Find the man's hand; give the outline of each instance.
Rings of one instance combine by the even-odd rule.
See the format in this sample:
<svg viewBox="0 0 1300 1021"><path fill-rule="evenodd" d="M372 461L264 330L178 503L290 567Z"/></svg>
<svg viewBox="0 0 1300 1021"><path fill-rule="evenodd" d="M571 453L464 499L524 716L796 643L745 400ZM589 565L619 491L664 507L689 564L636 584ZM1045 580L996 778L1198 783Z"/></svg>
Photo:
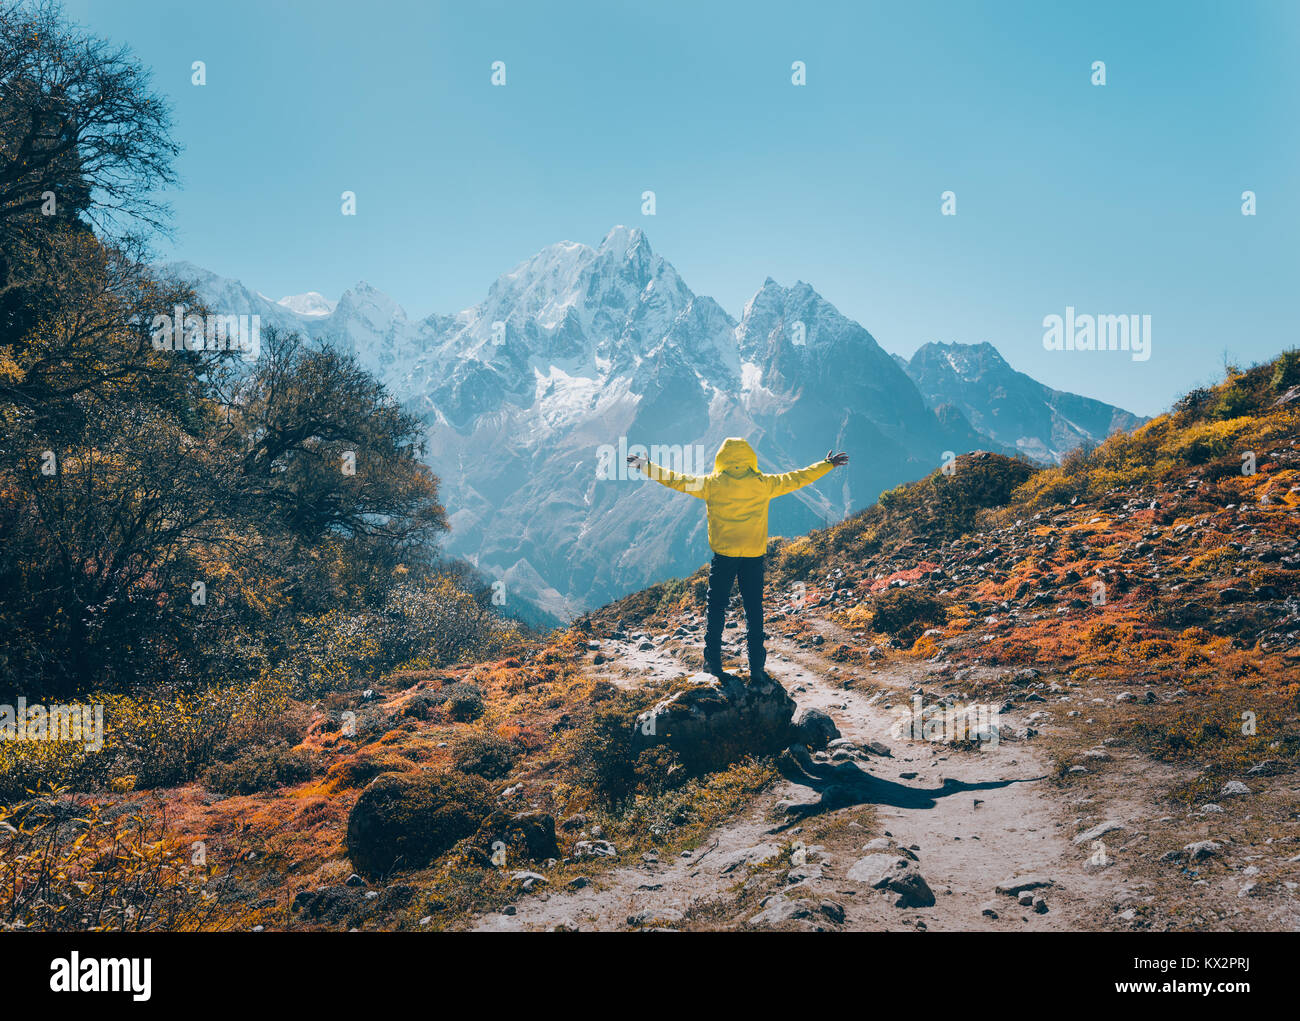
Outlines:
<svg viewBox="0 0 1300 1021"><path fill-rule="evenodd" d="M829 450L826 459L834 466L842 466L848 464L849 460L849 456L846 452L834 453Z"/></svg>
<svg viewBox="0 0 1300 1021"><path fill-rule="evenodd" d="M629 454L626 458L626 463L644 471L645 467L649 463L647 458L641 457L637 455Z"/></svg>

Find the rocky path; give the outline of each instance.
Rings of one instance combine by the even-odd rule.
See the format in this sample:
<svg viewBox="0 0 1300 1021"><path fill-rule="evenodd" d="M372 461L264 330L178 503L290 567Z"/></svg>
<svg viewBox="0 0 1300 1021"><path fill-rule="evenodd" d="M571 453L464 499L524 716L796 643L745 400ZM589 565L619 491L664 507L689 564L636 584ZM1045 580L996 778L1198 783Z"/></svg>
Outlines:
<svg viewBox="0 0 1300 1021"><path fill-rule="evenodd" d="M1045 756L1028 740L1003 740L995 749L967 750L890 733L914 690L924 682L922 665L909 663L874 672L852 670L851 688L842 687L845 671L780 639L771 640L769 670L804 708L822 709L833 718L843 737L813 765L861 768L849 797L831 790L825 810L815 810L826 792L783 780L755 801L750 811L712 832L697 848L673 859L630 862L583 888L521 897L512 914L494 913L479 919L479 929L601 929L765 926L780 928L972 930L1048 930L1095 927L1111 912L1120 875L1088 865L1094 842L1078 841L1069 807L1058 802ZM635 639L605 645L609 677L630 685L645 677L672 677L691 672L670 642ZM1015 714L1002 718L1021 733L1025 722ZM872 745L891 754L866 752Z"/></svg>
<svg viewBox="0 0 1300 1021"><path fill-rule="evenodd" d="M909 849L916 857L915 866L935 895L935 905L900 912L887 894L849 899L846 927L867 929L890 928L903 924L932 929L1055 929L1080 927L1092 908L1106 899L1108 890L1087 869L1088 849L1074 844L1064 820L1067 813L1054 801L1047 760L1031 743L1015 740L965 751L939 742L913 739L899 723L898 707L909 707L913 690L925 687L918 665L909 664L876 674L846 690L827 682L826 664L813 655L786 650L789 660L779 665L780 677L802 707L819 708L831 715L844 737L859 745L881 742L892 751L890 756L872 756L861 764L874 781L865 792L875 806L876 829L882 836L855 849L847 840L840 853L850 856L844 863L852 873L855 853L892 854L891 846ZM1024 733L1024 720L1014 713L1003 717L1004 730ZM1024 886L1027 904L1002 891Z"/></svg>

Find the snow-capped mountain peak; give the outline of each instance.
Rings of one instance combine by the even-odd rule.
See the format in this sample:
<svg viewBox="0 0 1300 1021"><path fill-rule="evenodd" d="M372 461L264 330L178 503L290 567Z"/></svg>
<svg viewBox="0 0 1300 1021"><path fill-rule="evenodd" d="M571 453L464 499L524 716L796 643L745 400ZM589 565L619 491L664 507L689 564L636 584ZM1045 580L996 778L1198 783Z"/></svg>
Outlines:
<svg viewBox="0 0 1300 1021"><path fill-rule="evenodd" d="M675 574L690 573L708 554L699 505L641 485L608 459L608 451L637 444L691 453L688 471L709 471L718 442L727 435L748 435L764 470L787 470L813 463L831 445L855 453L847 469L771 507L771 534L795 536L871 503L882 490L933 471L946 451L1005 448L974 431L966 417L930 409L900 361L886 354L869 333L802 280L787 288L768 277L736 320L713 299L694 293L637 227L615 226L595 246L567 240L543 248L494 280L481 302L461 312L412 321L392 298L363 281L345 291L329 312L313 301L268 302L230 280L187 266L204 298L216 297L224 311L266 311L315 341L353 352L426 427L427 460L440 478L451 525L446 548L508 583L511 593L565 617ZM956 364L992 364L997 352L952 351Z"/></svg>
<svg viewBox="0 0 1300 1021"><path fill-rule="evenodd" d="M307 317L318 317L328 315L334 311L336 303L330 301L318 292L310 291L302 294L283 297L277 303L295 313Z"/></svg>
<svg viewBox="0 0 1300 1021"><path fill-rule="evenodd" d="M633 228L622 225L616 225L605 236L600 243L598 251L602 253L608 252L624 259L630 258L637 249L643 246L647 256L653 255L650 249L649 242L641 228Z"/></svg>
<svg viewBox="0 0 1300 1021"><path fill-rule="evenodd" d="M995 439L1039 460L1057 461L1078 445L1099 443L1116 430L1134 428L1146 420L1103 402L1053 389L1012 368L994 346L987 342L972 344L929 342L917 350L910 360L902 360L903 367L931 407L946 405L958 408L973 426Z"/></svg>

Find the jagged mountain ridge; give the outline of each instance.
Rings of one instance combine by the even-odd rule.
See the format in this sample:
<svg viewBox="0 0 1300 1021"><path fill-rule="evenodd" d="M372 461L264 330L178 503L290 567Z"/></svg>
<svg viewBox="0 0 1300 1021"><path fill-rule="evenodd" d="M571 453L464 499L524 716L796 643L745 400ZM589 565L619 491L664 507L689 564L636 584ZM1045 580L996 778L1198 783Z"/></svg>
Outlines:
<svg viewBox="0 0 1300 1021"><path fill-rule="evenodd" d="M910 360L898 359L931 407L950 405L960 410L975 428L997 441L1036 460L1059 463L1065 454L1082 445L1096 445L1116 431L1129 431L1149 420L1100 401L1051 388L1012 368L992 344L985 344L929 343L918 349Z"/></svg>
<svg viewBox="0 0 1300 1021"><path fill-rule="evenodd" d="M616 227L595 247L568 241L547 247L496 280L481 303L460 313L413 320L390 298L364 282L346 291L329 313L304 314L186 263L167 268L194 282L200 295L221 311L260 312L264 320L351 352L427 424L428 462L441 477L452 528L446 548L507 582L507 590L563 618L673 575L689 573L708 556L704 516L697 502L627 476L616 455L613 480L596 477L602 459L625 443L688 450L690 471L709 471L717 444L727 435L748 436L765 470L784 470L814 462L831 446L854 454L850 467L772 505L771 533L793 535L839 520L902 481L925 475L950 452L1009 449L979 433L957 407L931 408L901 366L857 323L844 316L805 282L786 288L768 278L735 320L710 297L694 294L638 228Z"/></svg>

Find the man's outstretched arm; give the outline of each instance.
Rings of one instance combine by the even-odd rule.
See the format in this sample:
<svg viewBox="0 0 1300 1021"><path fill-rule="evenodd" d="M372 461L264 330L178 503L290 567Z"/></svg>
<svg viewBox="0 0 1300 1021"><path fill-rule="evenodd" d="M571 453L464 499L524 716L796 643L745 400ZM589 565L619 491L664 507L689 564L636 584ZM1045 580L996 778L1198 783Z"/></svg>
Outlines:
<svg viewBox="0 0 1300 1021"><path fill-rule="evenodd" d="M828 451L826 458L803 469L789 472L764 476L772 483L772 496L775 497L789 493L813 482L825 475L835 467L847 464L849 459L846 452L835 453Z"/></svg>
<svg viewBox="0 0 1300 1021"><path fill-rule="evenodd" d="M651 479L658 482L668 488L699 498L704 498L705 477L674 472L637 455L627 455L627 463L638 468Z"/></svg>

